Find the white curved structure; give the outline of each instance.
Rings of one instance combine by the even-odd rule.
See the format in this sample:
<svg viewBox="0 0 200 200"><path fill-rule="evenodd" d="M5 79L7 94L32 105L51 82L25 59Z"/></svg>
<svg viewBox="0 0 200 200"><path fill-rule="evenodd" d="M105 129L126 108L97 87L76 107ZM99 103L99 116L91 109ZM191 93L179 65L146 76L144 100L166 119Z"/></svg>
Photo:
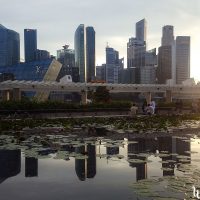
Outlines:
<svg viewBox="0 0 200 200"><path fill-rule="evenodd" d="M52 81L44 81L40 82L36 81L6 81L0 83L0 90L5 91L14 90L25 91L48 92L54 91L71 92L87 93L87 91L92 90L96 90L96 88L100 86L104 86L112 93L120 93L127 92L140 93L144 93L147 99L151 97L151 93L165 93L167 98L169 102L172 97L178 98L199 99L200 97L200 86L198 85L193 86L173 85L174 86L166 85L151 85L143 84L145 85L139 84L119 84L97 83L64 83ZM45 99L40 99L43 100Z"/></svg>

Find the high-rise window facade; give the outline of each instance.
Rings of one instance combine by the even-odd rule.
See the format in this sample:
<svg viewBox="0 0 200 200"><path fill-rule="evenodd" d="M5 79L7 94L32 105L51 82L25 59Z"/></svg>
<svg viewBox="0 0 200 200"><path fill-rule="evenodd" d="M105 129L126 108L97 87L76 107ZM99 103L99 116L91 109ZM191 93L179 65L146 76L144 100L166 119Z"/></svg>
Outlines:
<svg viewBox="0 0 200 200"><path fill-rule="evenodd" d="M158 83L161 84L166 84L166 82L168 79L172 79L172 46L160 46L158 50L158 66L157 73Z"/></svg>
<svg viewBox="0 0 200 200"><path fill-rule="evenodd" d="M162 32L163 32L162 35L162 40L161 42L162 46L170 46L174 44L174 27L170 25L167 25L163 27Z"/></svg>
<svg viewBox="0 0 200 200"><path fill-rule="evenodd" d="M114 48L106 47L106 82L109 83L118 83L119 73L119 52L113 49Z"/></svg>
<svg viewBox="0 0 200 200"><path fill-rule="evenodd" d="M146 19L142 19L142 20L136 23L136 36L137 40L141 41L146 42L146 36L147 24Z"/></svg>
<svg viewBox="0 0 200 200"><path fill-rule="evenodd" d="M106 47L106 64L119 64L119 52L113 49L114 48Z"/></svg>
<svg viewBox="0 0 200 200"><path fill-rule="evenodd" d="M85 37L84 24L80 24L76 30L75 35L74 41L75 51L75 66L79 68L79 74L80 82L85 82L86 80L86 75L85 58Z"/></svg>
<svg viewBox="0 0 200 200"><path fill-rule="evenodd" d="M33 29L24 29L24 39L25 55L25 62L31 62L36 60L36 56L37 44L37 30Z"/></svg>
<svg viewBox="0 0 200 200"><path fill-rule="evenodd" d="M62 67L60 71L57 79L58 81L63 77L67 75L71 75L73 83L74 82L79 82L79 70L76 66L75 68L75 54L73 49L69 49L68 47L70 46L66 45L62 47L64 48L62 49L57 51L57 59L61 64L62 62Z"/></svg>
<svg viewBox="0 0 200 200"><path fill-rule="evenodd" d="M176 78L177 84L182 84L183 81L190 78L190 37L188 36L177 36L176 41Z"/></svg>
<svg viewBox="0 0 200 200"><path fill-rule="evenodd" d="M79 68L79 76L80 82L90 82L95 79L95 73L96 75L95 69L96 71L95 64L95 31L93 27L89 26L85 28L84 24L80 24L76 30L75 35L74 41L75 53L75 66Z"/></svg>
<svg viewBox="0 0 200 200"><path fill-rule="evenodd" d="M162 84L166 84L167 80L170 79L172 80L175 85L176 81L176 52L175 48L174 31L174 27L169 25L165 26L164 26L162 30L162 34L161 47L159 48L158 55L158 64L157 75L158 83Z"/></svg>
<svg viewBox="0 0 200 200"><path fill-rule="evenodd" d="M12 30L7 29L7 28L2 25L0 25L0 66L8 66L18 64L20 61L20 37L18 33Z"/></svg>
<svg viewBox="0 0 200 200"><path fill-rule="evenodd" d="M141 72L140 68L145 66L145 62L146 44L146 37L147 23L145 19L143 19L136 23L136 37L134 37L130 38L127 44L127 68L135 68L135 70L131 70L134 72L132 80L135 80L135 83L139 84L141 82L140 80Z"/></svg>
<svg viewBox="0 0 200 200"><path fill-rule="evenodd" d="M92 82L90 81L94 80L95 76L95 32L93 27L86 27L86 64L87 78L87 82Z"/></svg>

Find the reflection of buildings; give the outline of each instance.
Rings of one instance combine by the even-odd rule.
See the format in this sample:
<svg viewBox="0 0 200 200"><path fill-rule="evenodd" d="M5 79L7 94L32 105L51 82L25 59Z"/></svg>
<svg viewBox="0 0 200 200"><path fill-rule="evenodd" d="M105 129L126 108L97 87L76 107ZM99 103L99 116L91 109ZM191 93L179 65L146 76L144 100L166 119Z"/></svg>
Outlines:
<svg viewBox="0 0 200 200"><path fill-rule="evenodd" d="M170 137L159 137L158 140L158 148L159 152L163 153L167 152L171 154L173 151L173 145L175 144L176 146L176 143L172 143L174 138L173 138L169 136ZM166 163L164 161L171 160L172 160L172 156L171 155L166 157L164 157L166 156L162 157L162 161L163 163L162 164L162 168L168 168L173 169L169 171L167 170L163 170L163 176L170 176L174 175L174 163Z"/></svg>
<svg viewBox="0 0 200 200"><path fill-rule="evenodd" d="M78 177L81 181L85 181L87 177L88 178L94 178L94 177L96 174L96 147L94 145L88 144L89 145L84 145L80 147L77 147L75 150L76 153L85 154L88 156L88 159L75 159L75 170Z"/></svg>
<svg viewBox="0 0 200 200"><path fill-rule="evenodd" d="M177 162L181 163L181 160L174 156L173 155L173 154L185 155L189 156L184 152L189 151L190 151L191 147L189 142L186 142L179 138L168 136L166 137L145 138L135 138L131 140L133 140L139 142L135 144L128 144L128 149L129 159L139 159L144 160L147 158L143 157L138 157L137 154L142 153L156 153L157 150L161 153L166 154L172 154L172 155L166 156L161 156L162 161L167 161L171 160L171 162L162 163L162 168L170 168L173 170L163 170L163 176L175 175L174 174L175 163ZM146 179L147 177L147 163L137 164L130 163L130 166L136 168L136 178L137 180ZM135 154L137 155L131 155L131 153Z"/></svg>
<svg viewBox="0 0 200 200"><path fill-rule="evenodd" d="M94 145L87 145L87 151L88 155L87 164L87 178L94 178L96 174L96 146Z"/></svg>
<svg viewBox="0 0 200 200"><path fill-rule="evenodd" d="M21 169L21 150L0 150L0 183L1 183L6 180L6 179L10 177L15 176L20 173Z"/></svg>
<svg viewBox="0 0 200 200"><path fill-rule="evenodd" d="M119 147L106 147L107 156L108 155L115 155L119 154Z"/></svg>
<svg viewBox="0 0 200 200"><path fill-rule="evenodd" d="M148 149L146 144L149 144L147 143L146 143L146 139L140 138L135 139L133 140L139 142L135 144L128 144L128 153L132 153L137 154L143 152L144 152ZM139 180L146 179L147 177L147 164L146 162L144 163L130 163L130 166L134 168L136 168L136 178L137 182ZM138 158L136 155L131 155L130 154L129 159L138 159ZM140 158L139 159L144 160L145 160L145 158L139 157ZM149 140L148 142L150 142Z"/></svg>
<svg viewBox="0 0 200 200"><path fill-rule="evenodd" d="M190 143L186 142L179 138L173 137L167 136L169 137L162 137L158 138L159 148L158 150L161 151L166 151L170 154L176 154L174 153L181 155L187 155L187 156L189 155L184 152L186 151L190 151L191 147L190 148ZM172 163L168 162L170 163L162 163L162 167L165 168L170 168L174 170L169 171L163 171L163 176L167 176L172 175L170 176L174 175L174 171L175 164L171 162ZM181 160L176 158L175 156L171 155L170 156L162 158L162 161L173 160L173 161L181 163Z"/></svg>
<svg viewBox="0 0 200 200"><path fill-rule="evenodd" d="M38 159L31 157L26 157L25 160L25 177L37 177L38 175Z"/></svg>

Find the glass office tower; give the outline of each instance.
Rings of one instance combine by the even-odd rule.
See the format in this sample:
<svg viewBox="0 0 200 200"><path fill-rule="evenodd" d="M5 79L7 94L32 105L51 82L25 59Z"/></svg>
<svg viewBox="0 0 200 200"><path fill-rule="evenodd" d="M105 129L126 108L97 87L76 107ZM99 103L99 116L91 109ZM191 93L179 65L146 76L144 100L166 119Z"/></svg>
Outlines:
<svg viewBox="0 0 200 200"><path fill-rule="evenodd" d="M176 41L176 78L177 84L182 84L182 82L190 78L190 37L188 36L177 36Z"/></svg>
<svg viewBox="0 0 200 200"><path fill-rule="evenodd" d="M142 20L136 23L136 36L137 40L142 41L145 43L146 43L146 39L147 25L146 19L142 19Z"/></svg>
<svg viewBox="0 0 200 200"><path fill-rule="evenodd" d="M90 82L95 79L95 32L93 27L86 27L86 62L87 60L86 64L87 78L87 82Z"/></svg>
<svg viewBox="0 0 200 200"><path fill-rule="evenodd" d="M85 39L84 28L84 24L80 24L76 30L75 35L74 41L75 49L75 66L79 68L79 74L80 82L86 82L86 75L85 58Z"/></svg>
<svg viewBox="0 0 200 200"><path fill-rule="evenodd" d="M12 30L8 29L2 25L0 23L0 66L8 66L18 64L20 61L20 37L18 33Z"/></svg>
<svg viewBox="0 0 200 200"><path fill-rule="evenodd" d="M31 62L36 60L36 56L37 44L37 30L33 29L24 29L24 42L25 58L25 62Z"/></svg>

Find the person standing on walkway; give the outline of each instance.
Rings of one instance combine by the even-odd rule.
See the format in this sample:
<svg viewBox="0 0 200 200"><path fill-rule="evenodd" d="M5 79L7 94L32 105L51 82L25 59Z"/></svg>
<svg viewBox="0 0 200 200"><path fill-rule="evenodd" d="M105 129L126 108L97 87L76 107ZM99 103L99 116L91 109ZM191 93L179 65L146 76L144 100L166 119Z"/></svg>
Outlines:
<svg viewBox="0 0 200 200"><path fill-rule="evenodd" d="M156 106L155 101L151 101L150 105L152 108L152 113L155 114L155 110Z"/></svg>
<svg viewBox="0 0 200 200"><path fill-rule="evenodd" d="M142 110L145 115L147 104L147 103L146 99L145 99L142 106Z"/></svg>
<svg viewBox="0 0 200 200"><path fill-rule="evenodd" d="M133 117L137 115L138 109L138 108L135 103L133 103L130 109L130 116Z"/></svg>
<svg viewBox="0 0 200 200"><path fill-rule="evenodd" d="M154 110L151 104L148 104L145 110L145 113L148 115L153 115L154 114Z"/></svg>

